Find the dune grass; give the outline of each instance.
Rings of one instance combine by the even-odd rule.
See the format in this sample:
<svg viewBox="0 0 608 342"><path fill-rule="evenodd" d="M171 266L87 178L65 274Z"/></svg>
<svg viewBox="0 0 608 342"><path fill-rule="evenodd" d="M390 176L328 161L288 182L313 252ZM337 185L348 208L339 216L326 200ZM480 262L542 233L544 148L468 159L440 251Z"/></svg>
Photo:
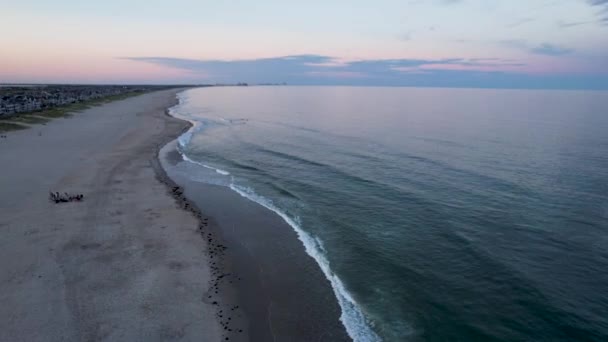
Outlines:
<svg viewBox="0 0 608 342"><path fill-rule="evenodd" d="M107 103L120 100L139 95L146 93L144 92L130 92L128 93L120 94L82 102L67 105L37 112L27 113L24 115L34 115L38 116L51 118L64 117L70 116L77 112L96 106Z"/></svg>
<svg viewBox="0 0 608 342"><path fill-rule="evenodd" d="M29 128L28 126L16 124L14 123L4 122L0 121L0 132L5 132L10 131L21 130Z"/></svg>
<svg viewBox="0 0 608 342"><path fill-rule="evenodd" d="M10 119L0 119L0 122L7 121L30 124L44 123L48 122L51 118L47 118L36 115L25 114L23 115L18 115L10 117Z"/></svg>

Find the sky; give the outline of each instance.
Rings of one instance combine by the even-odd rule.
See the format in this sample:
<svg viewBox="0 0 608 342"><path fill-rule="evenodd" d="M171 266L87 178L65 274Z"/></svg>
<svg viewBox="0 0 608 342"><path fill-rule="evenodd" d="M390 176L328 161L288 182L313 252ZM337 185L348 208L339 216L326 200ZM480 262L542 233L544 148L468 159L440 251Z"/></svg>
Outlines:
<svg viewBox="0 0 608 342"><path fill-rule="evenodd" d="M297 85L352 85L511 88L582 89L608 89L608 0L282 0L214 0L105 0L101 1L63 0L0 0L0 83L135 83L142 84L285 83Z"/></svg>

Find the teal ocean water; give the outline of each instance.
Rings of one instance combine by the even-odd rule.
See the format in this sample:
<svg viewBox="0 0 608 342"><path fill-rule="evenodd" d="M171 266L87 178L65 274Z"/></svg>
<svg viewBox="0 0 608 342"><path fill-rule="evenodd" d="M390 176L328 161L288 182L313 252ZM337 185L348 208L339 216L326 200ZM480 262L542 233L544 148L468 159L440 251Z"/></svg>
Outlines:
<svg viewBox="0 0 608 342"><path fill-rule="evenodd" d="M224 185L280 214L296 231L307 253L314 258L330 281L342 311L342 323L355 341L608 341L608 92L335 87L217 87L186 90L172 113L196 123L193 129L180 138L180 150L192 165L189 171L192 180Z"/></svg>

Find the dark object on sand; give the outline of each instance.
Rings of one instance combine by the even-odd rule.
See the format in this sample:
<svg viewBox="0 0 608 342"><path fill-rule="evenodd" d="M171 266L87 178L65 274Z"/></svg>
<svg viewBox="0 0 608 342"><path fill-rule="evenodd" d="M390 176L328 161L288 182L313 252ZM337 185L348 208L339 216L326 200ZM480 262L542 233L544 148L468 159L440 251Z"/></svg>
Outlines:
<svg viewBox="0 0 608 342"><path fill-rule="evenodd" d="M49 197L52 202L57 203L65 203L69 202L80 201L79 202L83 200L84 196L83 194L70 194L66 192L65 191L63 195L58 192L50 192L50 196Z"/></svg>

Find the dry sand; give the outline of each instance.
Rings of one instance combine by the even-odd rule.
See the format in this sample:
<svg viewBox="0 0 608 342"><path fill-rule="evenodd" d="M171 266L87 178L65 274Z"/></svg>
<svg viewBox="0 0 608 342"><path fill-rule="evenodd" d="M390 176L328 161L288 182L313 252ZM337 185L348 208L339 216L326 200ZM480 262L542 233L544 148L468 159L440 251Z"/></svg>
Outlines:
<svg viewBox="0 0 608 342"><path fill-rule="evenodd" d="M165 115L165 109L174 103L176 89L143 95L86 110L70 118L60 119L22 131L5 133L8 137L0 141L0 341L167 341L171 340L198 341L217 341L223 338L212 304L203 302L211 275L207 260L206 247L197 231L198 221L192 213L181 210L169 191L159 180L154 165L158 147L177 136L188 124ZM81 193L85 195L84 202L54 204L48 200L49 191Z"/></svg>

